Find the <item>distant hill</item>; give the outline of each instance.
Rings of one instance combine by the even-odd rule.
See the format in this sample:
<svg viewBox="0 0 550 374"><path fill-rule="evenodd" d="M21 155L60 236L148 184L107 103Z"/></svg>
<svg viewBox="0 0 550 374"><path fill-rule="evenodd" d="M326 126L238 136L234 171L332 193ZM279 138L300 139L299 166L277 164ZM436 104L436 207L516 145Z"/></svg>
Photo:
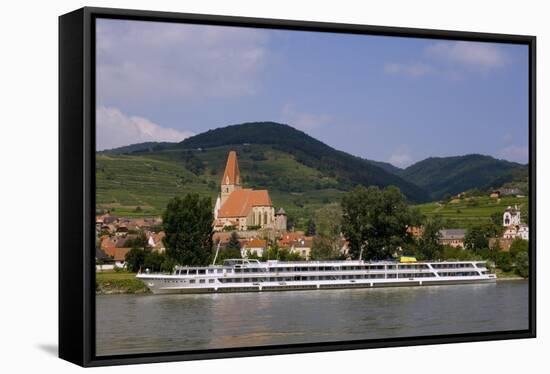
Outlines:
<svg viewBox="0 0 550 374"><path fill-rule="evenodd" d="M404 169L397 167L390 163L386 162L370 160L366 160L370 163L378 167L379 167L388 172L395 175L400 176L404 173Z"/></svg>
<svg viewBox="0 0 550 374"><path fill-rule="evenodd" d="M519 179L525 178L528 172L527 166L503 160L499 160L489 156L476 154L451 157L431 157L410 166L399 173L401 177L428 191L434 200L440 199L447 194L453 195L474 188L483 190L491 188L496 188Z"/></svg>
<svg viewBox="0 0 550 374"><path fill-rule="evenodd" d="M335 149L290 126L272 122L255 122L223 127L202 133L184 140L176 147L186 149L206 149L214 147L230 145L255 144L269 145L274 149L290 154L300 163L338 180L340 189L348 190L357 185L376 185L382 187L393 185L399 187L409 200L417 202L428 201L430 196L422 189L377 165L363 159Z"/></svg>
<svg viewBox="0 0 550 374"><path fill-rule="evenodd" d="M219 190L219 184L229 149L237 151L242 175L245 185L257 189L268 188L275 206L285 208L291 217L307 217L324 204L341 199L342 194L357 185L398 186L412 204L438 200L447 194L456 194L473 188L484 189L506 185L523 187L528 185L528 173L527 166L480 155L471 155L451 157L430 157L403 170L388 163L363 159L335 149L292 127L272 122L261 122L229 126L208 131L189 138L179 143L142 143L100 152L96 156L97 203L100 208L116 208L119 214L132 215L160 214L169 198L191 192L195 192L215 198Z"/></svg>
<svg viewBox="0 0 550 374"><path fill-rule="evenodd" d="M103 154L122 154L139 153L154 152L164 150L172 147L178 143L162 142L145 142L143 143L138 143L98 152L98 153Z"/></svg>

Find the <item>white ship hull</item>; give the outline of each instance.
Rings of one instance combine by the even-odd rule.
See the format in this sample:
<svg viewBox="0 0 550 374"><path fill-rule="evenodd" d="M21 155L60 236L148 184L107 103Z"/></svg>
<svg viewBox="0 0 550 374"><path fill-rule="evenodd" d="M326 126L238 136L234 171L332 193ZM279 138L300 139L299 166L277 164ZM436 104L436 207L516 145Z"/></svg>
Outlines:
<svg viewBox="0 0 550 374"><path fill-rule="evenodd" d="M273 262L263 265L236 267L228 267L214 266L206 268L182 268L171 275L151 274L138 274L137 277L155 294L246 292L259 292L301 290L312 290L358 288L397 287L425 286L451 284L493 283L496 281L496 276L489 273L481 262L457 262L400 264L388 262L380 263L370 263L341 261L339 262L323 262L283 263ZM330 270L317 271L321 268ZM380 268L375 271L370 268Z"/></svg>

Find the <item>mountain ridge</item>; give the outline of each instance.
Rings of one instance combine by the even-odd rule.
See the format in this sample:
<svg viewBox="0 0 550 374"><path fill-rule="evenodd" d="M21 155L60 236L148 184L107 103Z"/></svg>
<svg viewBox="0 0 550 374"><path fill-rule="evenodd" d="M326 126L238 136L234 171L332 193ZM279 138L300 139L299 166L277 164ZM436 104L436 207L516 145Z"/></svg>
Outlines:
<svg viewBox="0 0 550 374"><path fill-rule="evenodd" d="M264 144L290 154L299 162L328 175L338 177L344 187L349 188L354 184L386 186L392 184L397 185L410 200L416 202L424 202L439 199L448 194L452 195L474 188L482 189L495 188L524 176L528 166L480 154L470 154L444 157L438 156L429 157L405 168L399 168L387 162L364 159L333 148L303 132L290 126L274 122L249 122L212 129L188 138L178 143L158 142L139 143L100 152L104 154L145 154L159 152L205 149L221 146L255 144Z"/></svg>

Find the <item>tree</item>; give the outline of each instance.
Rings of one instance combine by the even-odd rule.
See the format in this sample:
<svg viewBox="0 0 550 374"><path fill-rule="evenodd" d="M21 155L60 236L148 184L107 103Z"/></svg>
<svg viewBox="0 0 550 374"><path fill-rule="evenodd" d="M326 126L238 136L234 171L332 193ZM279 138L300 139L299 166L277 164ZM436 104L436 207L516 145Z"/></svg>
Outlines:
<svg viewBox="0 0 550 374"><path fill-rule="evenodd" d="M496 212L490 215L491 219L491 220L493 224L498 225L502 225L502 215L500 212Z"/></svg>
<svg viewBox="0 0 550 374"><path fill-rule="evenodd" d="M519 275L525 278L529 276L529 242L520 238L516 238L511 244L509 252L513 263L515 264L516 270Z"/></svg>
<svg viewBox="0 0 550 374"><path fill-rule="evenodd" d="M161 271L164 272L168 273L172 273L177 264L175 260L166 256L164 256L164 260L161 266Z"/></svg>
<svg viewBox="0 0 550 374"><path fill-rule="evenodd" d="M495 262L498 267L505 272L507 272L511 271L513 267L512 260L511 256L509 252L498 252L495 259Z"/></svg>
<svg viewBox="0 0 550 374"><path fill-rule="evenodd" d="M515 258L520 252L528 253L529 247L529 242L526 240L519 238L515 239L514 239L510 246L509 250L512 257Z"/></svg>
<svg viewBox="0 0 550 374"><path fill-rule="evenodd" d="M314 220L310 218L307 225L306 235L309 236L315 236L316 234L316 225Z"/></svg>
<svg viewBox="0 0 550 374"><path fill-rule="evenodd" d="M166 256L165 255L158 252L146 252L144 260L143 267L146 269L148 269L153 272L157 272L161 271Z"/></svg>
<svg viewBox="0 0 550 374"><path fill-rule="evenodd" d="M340 250L341 238L340 238L342 219L342 210L339 204L329 204L320 209L316 212L315 219L318 223L317 228L317 236L314 238L311 253L311 258L315 260L325 260L336 259L340 257Z"/></svg>
<svg viewBox="0 0 550 374"><path fill-rule="evenodd" d="M493 223L489 223L469 228L465 236L464 243L466 249L476 252L489 248L489 238L493 238L501 236L502 231L501 226L498 226Z"/></svg>
<svg viewBox="0 0 550 374"><path fill-rule="evenodd" d="M125 260L127 269L132 272L137 272L144 267L145 258L146 252L142 249L136 248L132 248L125 256Z"/></svg>
<svg viewBox="0 0 550 374"><path fill-rule="evenodd" d="M398 188L394 186L389 186L382 190L374 186L367 188L360 186L345 195L342 200L343 215L342 220L342 231L349 243L351 258L359 258L361 251L363 259L372 260L388 259L403 243L411 240L411 236L407 231L407 227L418 224L418 212L410 209Z"/></svg>
<svg viewBox="0 0 550 374"><path fill-rule="evenodd" d="M483 248L488 248L488 239L486 236L486 234L482 228L478 226L471 228L467 230L464 241L464 245L465 249L473 251L479 250Z"/></svg>
<svg viewBox="0 0 550 374"><path fill-rule="evenodd" d="M339 252L334 246L334 241L326 237L318 236L314 238L311 251L311 259L316 260L331 260L336 258L339 256Z"/></svg>
<svg viewBox="0 0 550 374"><path fill-rule="evenodd" d="M521 276L525 278L529 277L529 256L527 252L522 252L518 253L515 257L515 262L517 273Z"/></svg>
<svg viewBox="0 0 550 374"><path fill-rule="evenodd" d="M443 247L440 241L441 236L440 231L443 227L442 219L438 216L426 218L423 228L422 234L418 241L417 256L418 257L423 260L435 260L440 258L443 250Z"/></svg>
<svg viewBox="0 0 550 374"><path fill-rule="evenodd" d="M229 240L227 244L226 245L226 250L236 250L240 251L241 249L241 245L239 241L239 237L238 235L235 231L233 232L232 232Z"/></svg>
<svg viewBox="0 0 550 374"><path fill-rule="evenodd" d="M219 251L218 257L216 261L219 265L221 262L222 264L225 259L237 259L242 257L240 249L234 248L227 248L227 247Z"/></svg>
<svg viewBox="0 0 550 374"><path fill-rule="evenodd" d="M163 226L166 235L164 239L167 256L173 259L179 264L195 266L203 266L208 264L213 244L212 238L213 232L212 230L213 212L210 198L203 198L196 194L188 194L183 198L175 197L168 202L166 209L163 215Z"/></svg>

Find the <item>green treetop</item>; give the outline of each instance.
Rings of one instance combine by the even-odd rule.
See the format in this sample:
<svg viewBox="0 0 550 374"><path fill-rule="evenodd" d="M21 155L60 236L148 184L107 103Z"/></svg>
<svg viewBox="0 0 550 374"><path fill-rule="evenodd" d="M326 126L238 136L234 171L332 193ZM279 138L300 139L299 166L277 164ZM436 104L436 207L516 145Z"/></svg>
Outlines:
<svg viewBox="0 0 550 374"><path fill-rule="evenodd" d="M169 201L163 216L163 226L166 236L164 240L167 255L178 263L183 265L202 266L208 264L213 244L212 237L213 233L212 229L213 213L211 202L209 198L203 198L196 194L188 194L183 198L175 197Z"/></svg>
<svg viewBox="0 0 550 374"><path fill-rule="evenodd" d="M343 217L342 222L342 232L349 242L351 258L359 258L361 251L363 260L377 260L389 258L406 242L411 241L411 237L407 230L407 226L419 225L420 217L418 211L410 209L405 198L397 187L390 186L382 190L374 186L367 188L360 186L346 194L342 200Z"/></svg>

